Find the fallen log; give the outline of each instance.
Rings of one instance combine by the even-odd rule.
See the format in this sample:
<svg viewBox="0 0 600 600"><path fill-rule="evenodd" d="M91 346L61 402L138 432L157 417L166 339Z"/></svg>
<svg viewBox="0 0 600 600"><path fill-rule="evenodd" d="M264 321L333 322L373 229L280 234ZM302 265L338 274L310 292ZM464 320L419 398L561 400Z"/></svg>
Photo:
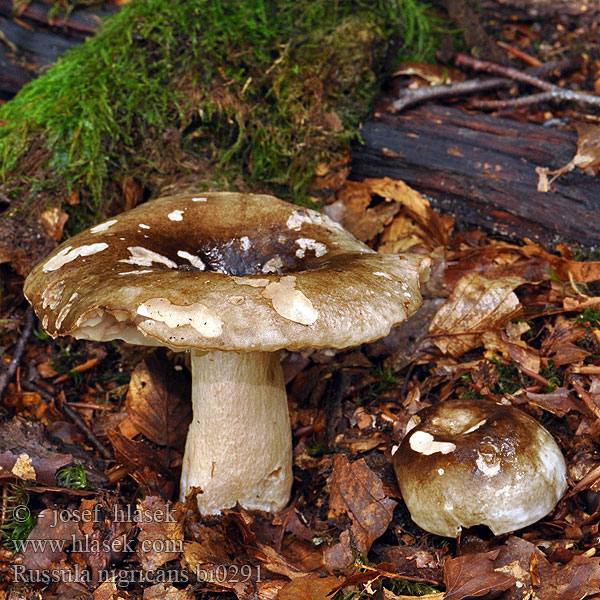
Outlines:
<svg viewBox="0 0 600 600"><path fill-rule="evenodd" d="M43 68L55 62L59 56L95 33L103 19L117 11L119 7L113 5L102 8L98 6L82 6L74 8L69 14L63 17L59 13L53 16L54 5L36 0L30 2L16 14L11 0L0 0L0 98L9 98L16 94L23 85L36 77Z"/></svg>
<svg viewBox="0 0 600 600"><path fill-rule="evenodd" d="M365 123L360 130L361 144L354 144L351 179L360 179L385 176L401 180L430 197L433 207L455 216L460 224L477 227L516 239L530 238L550 247L559 242L570 242L589 247L600 244L600 181L575 169L555 180L548 193L537 192L538 176L535 167L560 168L569 162L578 149L576 133L486 115L470 114L457 109L435 105L428 105L397 115L378 113L375 119Z"/></svg>

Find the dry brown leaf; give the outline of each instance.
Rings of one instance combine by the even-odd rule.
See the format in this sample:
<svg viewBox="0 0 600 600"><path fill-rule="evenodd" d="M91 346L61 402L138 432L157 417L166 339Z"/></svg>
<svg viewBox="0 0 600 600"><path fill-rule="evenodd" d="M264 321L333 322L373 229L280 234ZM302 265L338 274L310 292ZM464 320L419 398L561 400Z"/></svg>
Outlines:
<svg viewBox="0 0 600 600"><path fill-rule="evenodd" d="M491 594L497 594L510 588L514 585L516 580L512 575L494 570L494 561L498 555L499 548L485 553L471 554L447 560L444 565L444 577L446 588L445 600L461 600L465 598L479 597Z"/></svg>
<svg viewBox="0 0 600 600"><path fill-rule="evenodd" d="M163 583L159 583L143 589L143 600L194 600L195 596L190 586L182 591L169 584Z"/></svg>
<svg viewBox="0 0 600 600"><path fill-rule="evenodd" d="M464 81L465 77L464 73L456 68L445 65L435 65L427 63L403 62L395 69L391 76L394 77L403 75L406 76L415 76L426 81L430 85L439 85L453 82Z"/></svg>
<svg viewBox="0 0 600 600"><path fill-rule="evenodd" d="M113 581L107 581L102 583L93 591L92 596L93 600L115 600L118 593L118 589L116 583Z"/></svg>
<svg viewBox="0 0 600 600"><path fill-rule="evenodd" d="M40 222L50 238L58 242L62 238L63 228L69 217L69 216L57 207L53 207L44 211L40 214Z"/></svg>
<svg viewBox="0 0 600 600"><path fill-rule="evenodd" d="M330 217L339 222L361 241L366 242L382 232L384 228L399 211L401 206L393 202L387 201L371 206L371 192L368 186L361 182L347 181L337 195L338 200L324 208L324 212Z"/></svg>
<svg viewBox="0 0 600 600"><path fill-rule="evenodd" d="M74 519L68 518L68 512L48 508L41 511L38 515L36 524L25 542L23 556L23 567L27 570L46 570L65 566L66 551L71 545L73 540L79 533L78 522ZM39 548L36 544L40 544Z"/></svg>
<svg viewBox="0 0 600 600"><path fill-rule="evenodd" d="M540 356L538 351L521 341L510 342L503 332L502 337L507 349L508 355L513 362L525 369L536 374L539 372L541 361Z"/></svg>
<svg viewBox="0 0 600 600"><path fill-rule="evenodd" d="M309 574L295 578L279 590L278 600L323 600L327 598L331 591L335 589L340 583L340 579L334 576L322 577L316 574Z"/></svg>
<svg viewBox="0 0 600 600"><path fill-rule="evenodd" d="M252 555L259 560L262 565L271 572L280 574L290 579L294 579L305 575L298 568L281 555L272 547L266 544L256 542L257 550L251 552Z"/></svg>
<svg viewBox="0 0 600 600"><path fill-rule="evenodd" d="M363 458L351 464L343 454L334 457L329 510L329 518L347 514L352 522L350 529L341 534L339 543L327 549L324 554L325 562L330 569L343 569L351 563L354 549L367 554L374 540L383 534L391 521L396 502L386 497L381 480L369 468Z"/></svg>
<svg viewBox="0 0 600 600"><path fill-rule="evenodd" d="M159 493L170 499L175 487L174 474L163 461L157 452L147 442L130 440L115 430L108 431L108 437L114 450L116 459L129 469L131 477L146 488L151 493Z"/></svg>
<svg viewBox="0 0 600 600"><path fill-rule="evenodd" d="M139 531L136 547L136 554L143 568L147 570L154 570L166 563L179 557L183 549L183 541L184 537L182 526L177 519L177 511L173 509L171 505L166 503L158 496L147 496L138 503L138 512L145 517L138 525Z"/></svg>
<svg viewBox="0 0 600 600"><path fill-rule="evenodd" d="M562 387L545 394L539 394L526 391L525 396L528 402L561 418L570 411L581 411L578 406L570 396L570 391L566 388Z"/></svg>
<svg viewBox="0 0 600 600"><path fill-rule="evenodd" d="M385 177L378 179L366 179L363 183L367 186L371 193L383 197L387 202L392 201L399 204L410 211L422 223L426 223L431 218L432 212L429 201L423 197L420 193L407 185L402 181Z"/></svg>
<svg viewBox="0 0 600 600"><path fill-rule="evenodd" d="M465 276L458 281L450 296L437 312L429 327L429 333L433 339L433 343L444 353L456 357L480 344L482 334L500 327L520 313L521 305L513 290L525 281L518 277L504 277L494 280L487 279L476 273Z"/></svg>
<svg viewBox="0 0 600 600"><path fill-rule="evenodd" d="M121 432L134 430L141 433L154 443L183 448L191 418L191 405L189 401L189 378L182 372L177 371L158 353L154 353L137 365L132 374L126 399L125 409L130 417L119 425Z"/></svg>

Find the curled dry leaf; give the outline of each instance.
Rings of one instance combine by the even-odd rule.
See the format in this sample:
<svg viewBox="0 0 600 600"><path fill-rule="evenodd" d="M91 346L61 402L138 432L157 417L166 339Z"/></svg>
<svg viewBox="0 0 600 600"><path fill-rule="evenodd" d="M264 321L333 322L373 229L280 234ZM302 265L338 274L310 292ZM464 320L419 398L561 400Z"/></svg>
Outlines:
<svg viewBox="0 0 600 600"><path fill-rule="evenodd" d="M435 315L429 327L429 333L433 338L433 343L444 353L456 357L480 344L482 334L500 327L520 313L521 306L517 297L513 290L525 281L518 277L503 277L492 281L474 273L462 277L456 284L451 294Z"/></svg>
<svg viewBox="0 0 600 600"><path fill-rule="evenodd" d="M188 428L191 419L191 409L189 385L189 378L181 372L175 371L170 363L159 353L154 353L137 365L132 374L126 399L126 410L129 416L126 423L121 423L120 428L129 432L139 432L156 444L183 448Z"/></svg>
<svg viewBox="0 0 600 600"><path fill-rule="evenodd" d="M398 212L401 208L398 204L387 201L371 207L371 190L362 182L355 182L347 181L338 193L336 202L327 206L324 211L329 217L339 222L349 231L361 241L367 242L382 232L384 228Z"/></svg>
<svg viewBox="0 0 600 600"><path fill-rule="evenodd" d="M386 497L381 480L370 470L363 458L351 464L344 455L336 455L334 459L329 507L329 518L347 514L352 522L350 528L341 534L339 543L327 549L324 554L325 563L331 569L344 569L351 563L354 549L367 554L374 540L383 534L391 521L396 502Z"/></svg>

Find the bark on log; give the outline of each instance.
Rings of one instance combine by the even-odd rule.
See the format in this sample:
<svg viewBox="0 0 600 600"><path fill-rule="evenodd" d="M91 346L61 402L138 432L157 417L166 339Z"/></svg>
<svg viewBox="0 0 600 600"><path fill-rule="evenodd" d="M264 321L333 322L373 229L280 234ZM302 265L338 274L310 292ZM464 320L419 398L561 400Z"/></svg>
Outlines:
<svg viewBox="0 0 600 600"><path fill-rule="evenodd" d="M0 0L0 98L10 98L26 83L35 78L42 68L55 62L59 56L69 49L95 33L103 18L117 11L119 7L111 6L106 8L90 7L74 8L67 18L49 16L53 5L39 1L30 2L22 12L15 19L12 0Z"/></svg>
<svg viewBox="0 0 600 600"><path fill-rule="evenodd" d="M431 105L397 115L379 114L375 120L364 123L360 133L362 143L353 147L352 179L386 176L402 180L431 198L433 207L456 217L459 222L518 239L528 237L551 247L558 242L571 242L590 247L600 243L600 182L598 178L585 175L576 169L556 180L547 194L538 192L536 167L559 168L569 162L577 150L575 133L484 115L469 114L453 108Z"/></svg>
<svg viewBox="0 0 600 600"><path fill-rule="evenodd" d="M552 17L582 17L592 19L600 12L600 0L481 0L478 4L480 10L487 11L491 9L503 8L514 11L524 18L538 19Z"/></svg>

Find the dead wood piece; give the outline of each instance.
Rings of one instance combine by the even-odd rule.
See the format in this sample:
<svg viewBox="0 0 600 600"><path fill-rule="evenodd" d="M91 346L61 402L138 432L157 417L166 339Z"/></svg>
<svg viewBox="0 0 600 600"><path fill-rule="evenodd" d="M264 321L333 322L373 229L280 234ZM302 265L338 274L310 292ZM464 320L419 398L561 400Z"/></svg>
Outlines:
<svg viewBox="0 0 600 600"><path fill-rule="evenodd" d="M504 7L518 13L522 16L530 18L559 17L574 16L592 18L600 12L600 0L481 0L478 4L480 10L484 15L486 11Z"/></svg>
<svg viewBox="0 0 600 600"><path fill-rule="evenodd" d="M25 324L17 342L11 359L5 370L0 376L0 398L1 398L8 384L14 375L24 353L27 341L32 331L35 320L32 309L30 307L26 309Z"/></svg>
<svg viewBox="0 0 600 600"><path fill-rule="evenodd" d="M75 8L66 16L51 16L54 4L37 1L27 3L26 7L14 14L13 2L9 0L0 0L0 97L8 98L16 94L23 85L33 79L43 67L54 63L65 51L81 42L95 33L103 19L119 9L115 4L103 9L97 6Z"/></svg>
<svg viewBox="0 0 600 600"><path fill-rule="evenodd" d="M591 246L600 244L600 181L575 170L555 181L549 193L538 193L536 167L555 169L569 162L577 150L575 133L483 115L468 114L453 108L427 105L395 116L383 114L363 125L360 133L362 143L354 146L351 179L386 177L399 179L431 197L432 205L439 210L451 214L468 226L475 226L521 240L527 236L551 247L559 241Z"/></svg>

